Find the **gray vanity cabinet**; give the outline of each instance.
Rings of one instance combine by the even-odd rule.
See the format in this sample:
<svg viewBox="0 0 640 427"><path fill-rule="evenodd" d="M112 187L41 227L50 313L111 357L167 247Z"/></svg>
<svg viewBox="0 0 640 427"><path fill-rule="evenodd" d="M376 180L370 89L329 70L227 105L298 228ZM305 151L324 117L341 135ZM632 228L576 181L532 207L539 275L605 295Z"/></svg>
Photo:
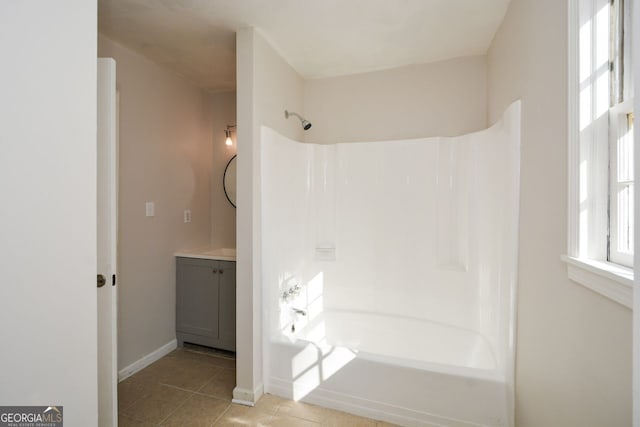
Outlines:
<svg viewBox="0 0 640 427"><path fill-rule="evenodd" d="M236 273L235 262L194 258L178 257L176 268L176 333L179 347L188 342L231 351L235 351L235 341Z"/></svg>

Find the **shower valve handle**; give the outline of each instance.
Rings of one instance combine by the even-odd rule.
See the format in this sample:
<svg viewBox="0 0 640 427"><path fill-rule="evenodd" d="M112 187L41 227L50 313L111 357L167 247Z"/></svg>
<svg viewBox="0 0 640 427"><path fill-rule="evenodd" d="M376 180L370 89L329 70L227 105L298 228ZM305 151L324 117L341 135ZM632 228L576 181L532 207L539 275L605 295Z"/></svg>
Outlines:
<svg viewBox="0 0 640 427"><path fill-rule="evenodd" d="M295 284L295 285L286 290L282 293L282 300L286 302L288 302L291 298L299 295L301 290L301 288L299 284Z"/></svg>

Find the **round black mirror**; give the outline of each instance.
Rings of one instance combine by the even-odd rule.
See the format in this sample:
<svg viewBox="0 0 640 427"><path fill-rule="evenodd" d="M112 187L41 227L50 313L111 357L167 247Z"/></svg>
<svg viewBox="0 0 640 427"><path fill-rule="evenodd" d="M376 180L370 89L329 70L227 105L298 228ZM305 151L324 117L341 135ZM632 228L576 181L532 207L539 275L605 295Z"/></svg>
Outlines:
<svg viewBox="0 0 640 427"><path fill-rule="evenodd" d="M223 186L226 198L231 204L235 209L236 205L236 161L237 155L234 155L227 164L225 168L223 179Z"/></svg>

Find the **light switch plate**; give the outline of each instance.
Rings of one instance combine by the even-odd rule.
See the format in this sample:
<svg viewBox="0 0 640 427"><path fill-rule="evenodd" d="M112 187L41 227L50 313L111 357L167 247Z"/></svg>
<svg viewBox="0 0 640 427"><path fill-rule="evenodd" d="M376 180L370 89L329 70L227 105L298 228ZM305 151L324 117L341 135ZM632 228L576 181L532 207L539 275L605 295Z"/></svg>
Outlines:
<svg viewBox="0 0 640 427"><path fill-rule="evenodd" d="M146 216L149 217L154 217L155 215L155 206L154 202L146 202L145 206L146 210Z"/></svg>

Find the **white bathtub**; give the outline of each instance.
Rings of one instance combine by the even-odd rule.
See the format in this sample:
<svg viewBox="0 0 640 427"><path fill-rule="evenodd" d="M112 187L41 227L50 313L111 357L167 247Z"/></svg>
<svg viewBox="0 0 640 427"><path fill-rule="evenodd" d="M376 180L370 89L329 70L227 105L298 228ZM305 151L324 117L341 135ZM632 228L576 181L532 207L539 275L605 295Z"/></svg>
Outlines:
<svg viewBox="0 0 640 427"><path fill-rule="evenodd" d="M298 143L263 127L261 137L261 266L264 385L265 391L404 425L487 426L514 426L515 308L518 236L520 107L517 102L509 108L500 122L484 131L457 137L326 145ZM293 308L308 312L295 320L295 332L291 332Z"/></svg>
<svg viewBox="0 0 640 427"><path fill-rule="evenodd" d="M507 391L506 382L497 369L495 357L488 341L475 332L424 320L357 312L326 311L310 320L300 316L296 324L296 332L292 334L288 324L282 334L271 339L265 391L291 399L300 400L408 426L504 426L508 424ZM406 340L407 335L416 338Z"/></svg>

